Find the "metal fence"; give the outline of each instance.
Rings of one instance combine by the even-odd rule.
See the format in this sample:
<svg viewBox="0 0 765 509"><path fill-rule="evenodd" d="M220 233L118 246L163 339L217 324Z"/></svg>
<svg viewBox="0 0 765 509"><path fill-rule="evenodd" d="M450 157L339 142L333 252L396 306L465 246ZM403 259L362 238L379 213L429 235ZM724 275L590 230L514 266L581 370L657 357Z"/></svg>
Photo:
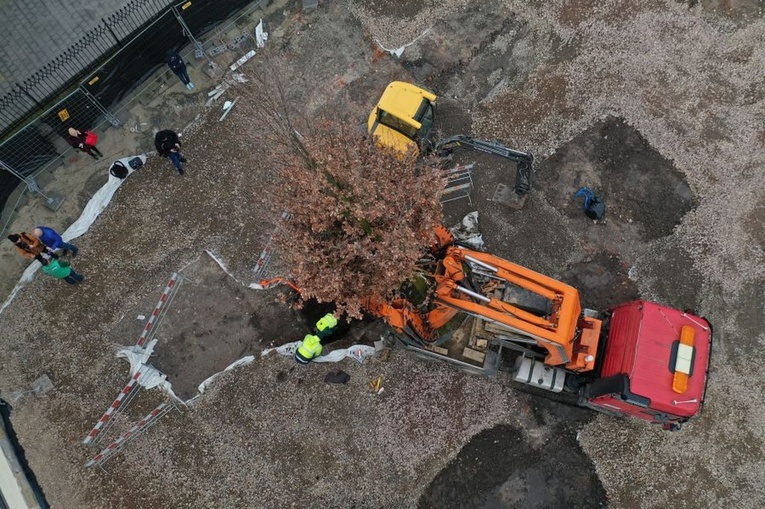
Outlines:
<svg viewBox="0 0 765 509"><path fill-rule="evenodd" d="M0 234L4 234L26 192L41 192L34 181L40 173L53 168L63 160L71 149L67 141L67 128L97 130L106 125L120 126L120 114L132 106L135 99L161 79L162 75L151 77L164 65L167 50L181 51L185 60L208 59L223 51L234 49L247 37L254 41L252 34L243 34L223 48L216 39L217 34L231 30L241 18L259 7L265 0L195 0L165 5L163 11L152 14L141 7L151 2L147 0L135 0L109 18L108 30L114 46L72 79L61 81L62 85L51 93L47 108L39 108L36 102L32 111L37 114L24 124L6 129L0 148L0 211L6 204ZM0 110L12 99L19 99L18 107L30 106L26 93L17 92L0 100ZM40 89L56 83L55 79L46 81L36 74ZM14 189L23 182L17 179L21 177L27 189L20 193ZM144 18L151 18L136 28L131 28ZM80 51L90 51L81 46ZM63 62L60 57L54 62Z"/></svg>
<svg viewBox="0 0 765 509"><path fill-rule="evenodd" d="M126 5L111 15L102 19L100 24L88 31L78 40L23 81L14 84L0 99L0 131L4 132L24 121L29 115L41 111L51 98L81 78L81 74L90 71L102 59L121 47L125 41L131 39L135 31L139 30L161 12L168 9L168 0L130 0ZM3 72L8 76L14 75L14 60L25 55L6 55ZM49 43L55 44L55 34Z"/></svg>

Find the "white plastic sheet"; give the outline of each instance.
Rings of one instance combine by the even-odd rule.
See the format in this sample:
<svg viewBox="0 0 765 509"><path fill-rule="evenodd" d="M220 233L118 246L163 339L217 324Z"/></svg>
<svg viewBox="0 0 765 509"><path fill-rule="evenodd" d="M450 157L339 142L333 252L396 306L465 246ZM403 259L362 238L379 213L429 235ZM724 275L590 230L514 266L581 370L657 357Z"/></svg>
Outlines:
<svg viewBox="0 0 765 509"><path fill-rule="evenodd" d="M91 198L79 218L68 228L62 233L63 241L68 242L84 234L110 202L114 194L124 180L109 174L108 181ZM0 314L7 308L21 289L34 279L34 275L41 266L40 262L34 261L23 273L19 281L0 309ZM146 163L146 155L126 157L118 160L128 169L128 176L135 171L129 166L129 161L137 157L141 159L142 163Z"/></svg>
<svg viewBox="0 0 765 509"><path fill-rule="evenodd" d="M254 356L245 356L226 367L223 371L214 374L206 379L198 386L198 390L200 394L205 392L205 391L212 383L212 382L222 374L231 370L237 367L251 363L254 361Z"/></svg>
<svg viewBox="0 0 765 509"><path fill-rule="evenodd" d="M122 358L126 358L130 364L130 377L134 376L142 368L142 375L138 378L137 383L147 389L159 387L170 392L174 396L170 388L170 384L167 380L167 376L152 366L146 363L152 354L154 347L157 342L157 338L146 344L145 349L137 345L122 348L117 351L116 356Z"/></svg>
<svg viewBox="0 0 765 509"><path fill-rule="evenodd" d="M475 249L480 250L484 250L484 243L478 225L478 211L474 211L466 215L458 225L454 226L449 229L455 239L467 244Z"/></svg>
<svg viewBox="0 0 765 509"><path fill-rule="evenodd" d="M62 238L67 242L80 236L86 233L95 220L110 202L115 192L121 185L124 180L109 174L107 183L102 186L93 196L86 206L79 218L68 228L62 233ZM140 158L142 165L146 162L146 155L123 158L119 160L128 170L128 176L132 174L135 170L131 168L129 162L136 157Z"/></svg>
<svg viewBox="0 0 765 509"><path fill-rule="evenodd" d="M147 343L145 347L143 347L136 345L129 347L124 347L119 349L115 355L119 358L126 358L130 364L130 375L133 377L140 367L145 364L152 354L157 340L155 339Z"/></svg>
<svg viewBox="0 0 765 509"><path fill-rule="evenodd" d="M255 28L255 32L256 44L257 48L263 48L265 45L265 43L268 39L268 33L264 31L263 21L264 20L260 19L259 24Z"/></svg>
<svg viewBox="0 0 765 509"><path fill-rule="evenodd" d="M419 39L425 35L430 32L431 28L430 27L412 41L398 48L394 49L385 48L378 40L374 40L380 48L386 52L400 58L404 51L407 47L412 45Z"/></svg>
<svg viewBox="0 0 765 509"><path fill-rule="evenodd" d="M367 358L375 354L375 348L367 345L354 345L346 349L342 349L334 350L326 354L313 359L312 361L321 363L330 362L339 362L346 358L350 358L362 363ZM262 358L268 356L272 351L276 351L280 355L291 358L293 357L298 347L303 344L301 340L296 342L288 343L275 348L265 349L261 354Z"/></svg>

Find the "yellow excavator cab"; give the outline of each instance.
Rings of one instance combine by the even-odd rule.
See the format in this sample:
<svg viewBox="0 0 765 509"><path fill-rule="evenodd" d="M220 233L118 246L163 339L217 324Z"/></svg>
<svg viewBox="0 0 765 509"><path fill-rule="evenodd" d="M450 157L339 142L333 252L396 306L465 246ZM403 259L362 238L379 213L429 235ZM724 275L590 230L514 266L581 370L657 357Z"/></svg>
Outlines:
<svg viewBox="0 0 765 509"><path fill-rule="evenodd" d="M436 95L415 85L403 82L395 81L388 85L379 101L370 114L368 121L368 132L373 135L379 145L391 148L401 153L406 153L411 150L419 153L419 147L422 140L426 139L432 128L434 122Z"/></svg>

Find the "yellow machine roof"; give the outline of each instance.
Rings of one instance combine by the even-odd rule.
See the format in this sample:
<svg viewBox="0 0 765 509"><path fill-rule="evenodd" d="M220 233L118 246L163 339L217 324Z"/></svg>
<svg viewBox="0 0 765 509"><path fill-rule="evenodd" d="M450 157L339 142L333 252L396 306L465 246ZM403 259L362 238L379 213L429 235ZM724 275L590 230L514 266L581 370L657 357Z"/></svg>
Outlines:
<svg viewBox="0 0 765 509"><path fill-rule="evenodd" d="M418 151L416 143L410 138L399 132L384 125L377 123L377 118L380 111L384 111L404 123L409 125L415 130L419 130L422 124L414 119L424 99L435 103L436 95L409 83L394 81L387 86L380 100L370 114L368 121L368 129L377 139L382 146L390 147L401 153L405 153L410 150Z"/></svg>
<svg viewBox="0 0 765 509"><path fill-rule="evenodd" d="M412 125L415 129L419 129L421 124L413 119L424 99L434 102L437 99L435 95L421 88L411 84L398 81L394 81L388 85L378 103L377 107Z"/></svg>

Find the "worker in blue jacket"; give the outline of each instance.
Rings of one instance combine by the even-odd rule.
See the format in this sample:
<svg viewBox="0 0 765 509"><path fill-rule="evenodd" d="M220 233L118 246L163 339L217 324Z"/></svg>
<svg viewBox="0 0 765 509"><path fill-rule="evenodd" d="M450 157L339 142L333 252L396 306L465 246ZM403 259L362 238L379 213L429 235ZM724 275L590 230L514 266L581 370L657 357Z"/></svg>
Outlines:
<svg viewBox="0 0 765 509"><path fill-rule="evenodd" d="M61 236L52 228L43 226L39 226L33 230L34 235L38 237L43 244L53 251L63 250L64 254L71 252L73 257L78 255L78 249L75 245L64 242Z"/></svg>

